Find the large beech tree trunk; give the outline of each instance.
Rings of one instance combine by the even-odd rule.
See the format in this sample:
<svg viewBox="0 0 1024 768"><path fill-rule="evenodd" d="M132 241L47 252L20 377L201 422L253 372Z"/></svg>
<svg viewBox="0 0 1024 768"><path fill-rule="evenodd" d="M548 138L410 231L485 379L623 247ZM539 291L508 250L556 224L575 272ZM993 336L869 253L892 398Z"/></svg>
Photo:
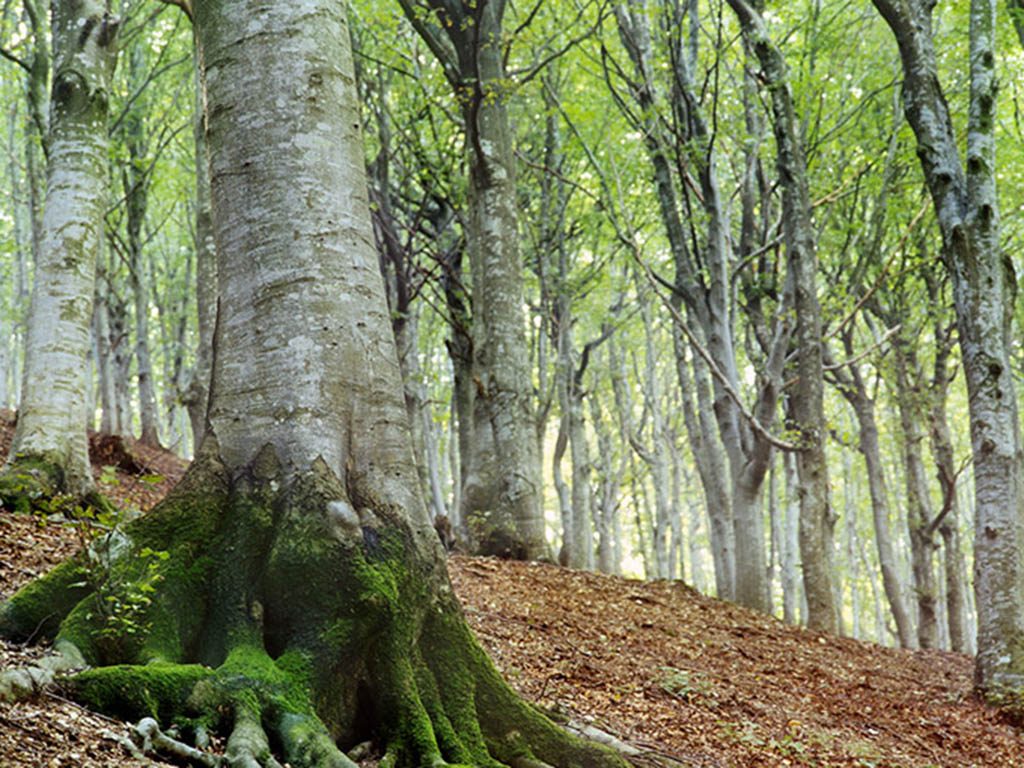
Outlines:
<svg viewBox="0 0 1024 768"><path fill-rule="evenodd" d="M53 4L54 67L48 146L48 188L32 297L27 326L25 363L18 422L0 490L0 496L22 507L33 494L51 495L59 491L83 498L94 493L86 435L88 392L86 359L89 350L96 265L107 189L107 103L116 56L114 41L117 25L100 2L63 0Z"/></svg>
<svg viewBox="0 0 1024 768"><path fill-rule="evenodd" d="M196 20L209 111L208 132L220 303L207 431L198 455L182 484L157 508L108 542L106 589L134 588L155 574L156 590L132 640L104 641L102 599L89 593L88 558L70 561L17 594L0 609L0 627L8 634L55 633L64 658L82 656L94 667L69 682L76 695L95 706L136 717L147 713L228 730L227 757L232 765L279 767L270 744L295 768L354 768L342 749L373 738L384 755L381 764L403 766L625 766L617 755L571 738L517 698L502 681L470 634L449 585L442 553L419 491L395 346L371 230L348 30L343 5L332 0L269 3L244 0L199 3Z"/></svg>
<svg viewBox="0 0 1024 768"><path fill-rule="evenodd" d="M970 410L975 496L975 591L978 621L978 649L975 668L975 685L992 700L1021 706L1024 696L1024 468L1016 392L1010 362L1011 332L1016 283L1012 265L1001 249L995 161L996 82L995 67L995 0L972 0L970 16L970 87L965 164L962 159L950 112L939 78L932 29L932 3L915 0L872 0L894 33L903 66L904 111L917 139L918 154L942 235L944 259L951 275Z"/></svg>

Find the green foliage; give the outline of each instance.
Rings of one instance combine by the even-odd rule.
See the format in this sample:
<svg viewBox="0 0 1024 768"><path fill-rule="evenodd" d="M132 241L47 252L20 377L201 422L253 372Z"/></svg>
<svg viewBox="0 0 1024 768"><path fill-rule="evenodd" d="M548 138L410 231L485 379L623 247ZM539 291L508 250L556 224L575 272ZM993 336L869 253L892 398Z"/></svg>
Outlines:
<svg viewBox="0 0 1024 768"><path fill-rule="evenodd" d="M702 698L713 694L713 684L700 673L669 667L659 667L661 675L659 685L663 690L672 696L688 702L693 698Z"/></svg>
<svg viewBox="0 0 1024 768"><path fill-rule="evenodd" d="M134 557L135 561L131 568L112 567L101 558L91 561L94 566L90 573L100 628L94 640L106 658L129 658L131 648L137 647L152 627L148 612L158 587L164 578L160 567L171 555L166 551L156 551L144 546ZM91 620L95 617L88 613L86 618Z"/></svg>

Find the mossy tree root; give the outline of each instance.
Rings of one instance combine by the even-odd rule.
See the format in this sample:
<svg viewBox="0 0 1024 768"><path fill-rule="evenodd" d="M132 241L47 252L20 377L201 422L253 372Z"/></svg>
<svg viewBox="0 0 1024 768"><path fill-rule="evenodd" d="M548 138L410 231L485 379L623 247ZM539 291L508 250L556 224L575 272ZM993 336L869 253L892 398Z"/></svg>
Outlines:
<svg viewBox="0 0 1024 768"><path fill-rule="evenodd" d="M58 461L45 456L26 456L17 457L0 469L0 506L20 514L63 514L73 518L89 511L111 515L115 510L109 501L93 487L69 487L80 483L70 483Z"/></svg>
<svg viewBox="0 0 1024 768"><path fill-rule="evenodd" d="M450 588L434 532L425 521L420 529L367 493L345 486L322 464L285 486L272 453L260 456L250 474L228 483L217 462L202 456L176 491L152 512L125 527L125 540L104 559L71 561L20 591L0 609L0 632L23 637L39 630L79 649L92 668L66 681L73 695L96 709L132 719L150 717L199 736L214 729L227 734L227 763L252 768L279 768L282 759L296 768L354 768L344 751L370 740L387 768L464 765L488 768L620 768L626 764L617 753L569 735L511 692L470 633ZM126 617L104 607L143 592L142 609ZM99 562L108 571L100 578L84 572Z"/></svg>

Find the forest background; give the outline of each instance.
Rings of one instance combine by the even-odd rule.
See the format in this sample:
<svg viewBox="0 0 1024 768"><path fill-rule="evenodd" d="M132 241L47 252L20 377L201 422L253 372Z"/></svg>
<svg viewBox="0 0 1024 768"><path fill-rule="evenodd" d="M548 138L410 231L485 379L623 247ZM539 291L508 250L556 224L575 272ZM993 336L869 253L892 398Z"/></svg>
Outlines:
<svg viewBox="0 0 1024 768"><path fill-rule="evenodd" d="M904 74L891 31L874 6L844 2L748 5L660 0L648 3L541 2L509 5L495 32L502 60L486 89L462 94L453 84L484 81L452 73L423 19L472 38L477 15L439 16L412 4L353 2L350 9L375 228L401 359L424 496L467 548L487 538L473 522L471 423L480 337L473 324L489 310L470 266L474 153L485 153L487 139L467 130L467 110L501 104L509 113L516 216L513 227L527 355L513 359L528 384L525 422L543 473L540 497L547 539L568 565L650 578L681 578L697 588L799 622L814 612L804 580L809 559L820 556L839 632L887 644L974 650L972 589L974 499L967 398L942 233L904 106ZM171 4L124 2L119 8L121 57L110 95L109 195L92 320L90 427L191 453L210 350L211 258L202 223L208 203L197 180L197 101L189 19ZM4 2L0 26L4 205L0 206L0 406L16 408L21 393L25 322L41 228L51 39L44 4ZM1002 215L998 251L1013 263L1021 235L1020 19L1012 1L994 28L999 93L992 132L999 159L994 174ZM797 312L799 288L811 289L820 304L822 414L818 425L831 493L817 556L800 539L801 484L795 450L807 436ZM755 9L781 58L802 153L812 281L791 267L786 228L796 220L777 156L787 148L773 71L730 6ZM939 76L955 126L966 131L971 80L968 5L942 2L935 9L933 32ZM1009 348L1015 381L1020 378L1020 344ZM1019 306L999 296L1017 331Z"/></svg>

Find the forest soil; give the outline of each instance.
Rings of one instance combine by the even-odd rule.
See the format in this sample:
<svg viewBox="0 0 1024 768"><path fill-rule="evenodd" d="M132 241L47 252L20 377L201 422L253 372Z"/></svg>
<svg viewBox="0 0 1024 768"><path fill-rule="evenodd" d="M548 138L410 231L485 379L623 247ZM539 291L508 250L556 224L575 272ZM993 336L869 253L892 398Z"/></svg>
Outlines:
<svg viewBox="0 0 1024 768"><path fill-rule="evenodd" d="M1024 735L972 698L972 659L944 652L907 652L790 627L769 617L701 595L679 582L647 583L535 564L452 556L448 567L471 626L514 688L537 705L611 733L635 746L670 756L683 765L730 768L789 766L854 766L884 768L950 768L1024 766ZM166 765L132 760L106 733L126 734L126 726L78 707L55 692L33 701L0 706L0 768L80 767ZM0 511L0 599L72 553L79 545L79 535L73 527ZM120 505L146 510L181 476L186 464L170 454L123 441L136 466L98 453L93 439L95 470L109 481L102 490ZM42 650L0 642L0 668L23 665ZM0 450L6 451L12 426L9 413L0 413ZM119 466L115 476L103 466Z"/></svg>

